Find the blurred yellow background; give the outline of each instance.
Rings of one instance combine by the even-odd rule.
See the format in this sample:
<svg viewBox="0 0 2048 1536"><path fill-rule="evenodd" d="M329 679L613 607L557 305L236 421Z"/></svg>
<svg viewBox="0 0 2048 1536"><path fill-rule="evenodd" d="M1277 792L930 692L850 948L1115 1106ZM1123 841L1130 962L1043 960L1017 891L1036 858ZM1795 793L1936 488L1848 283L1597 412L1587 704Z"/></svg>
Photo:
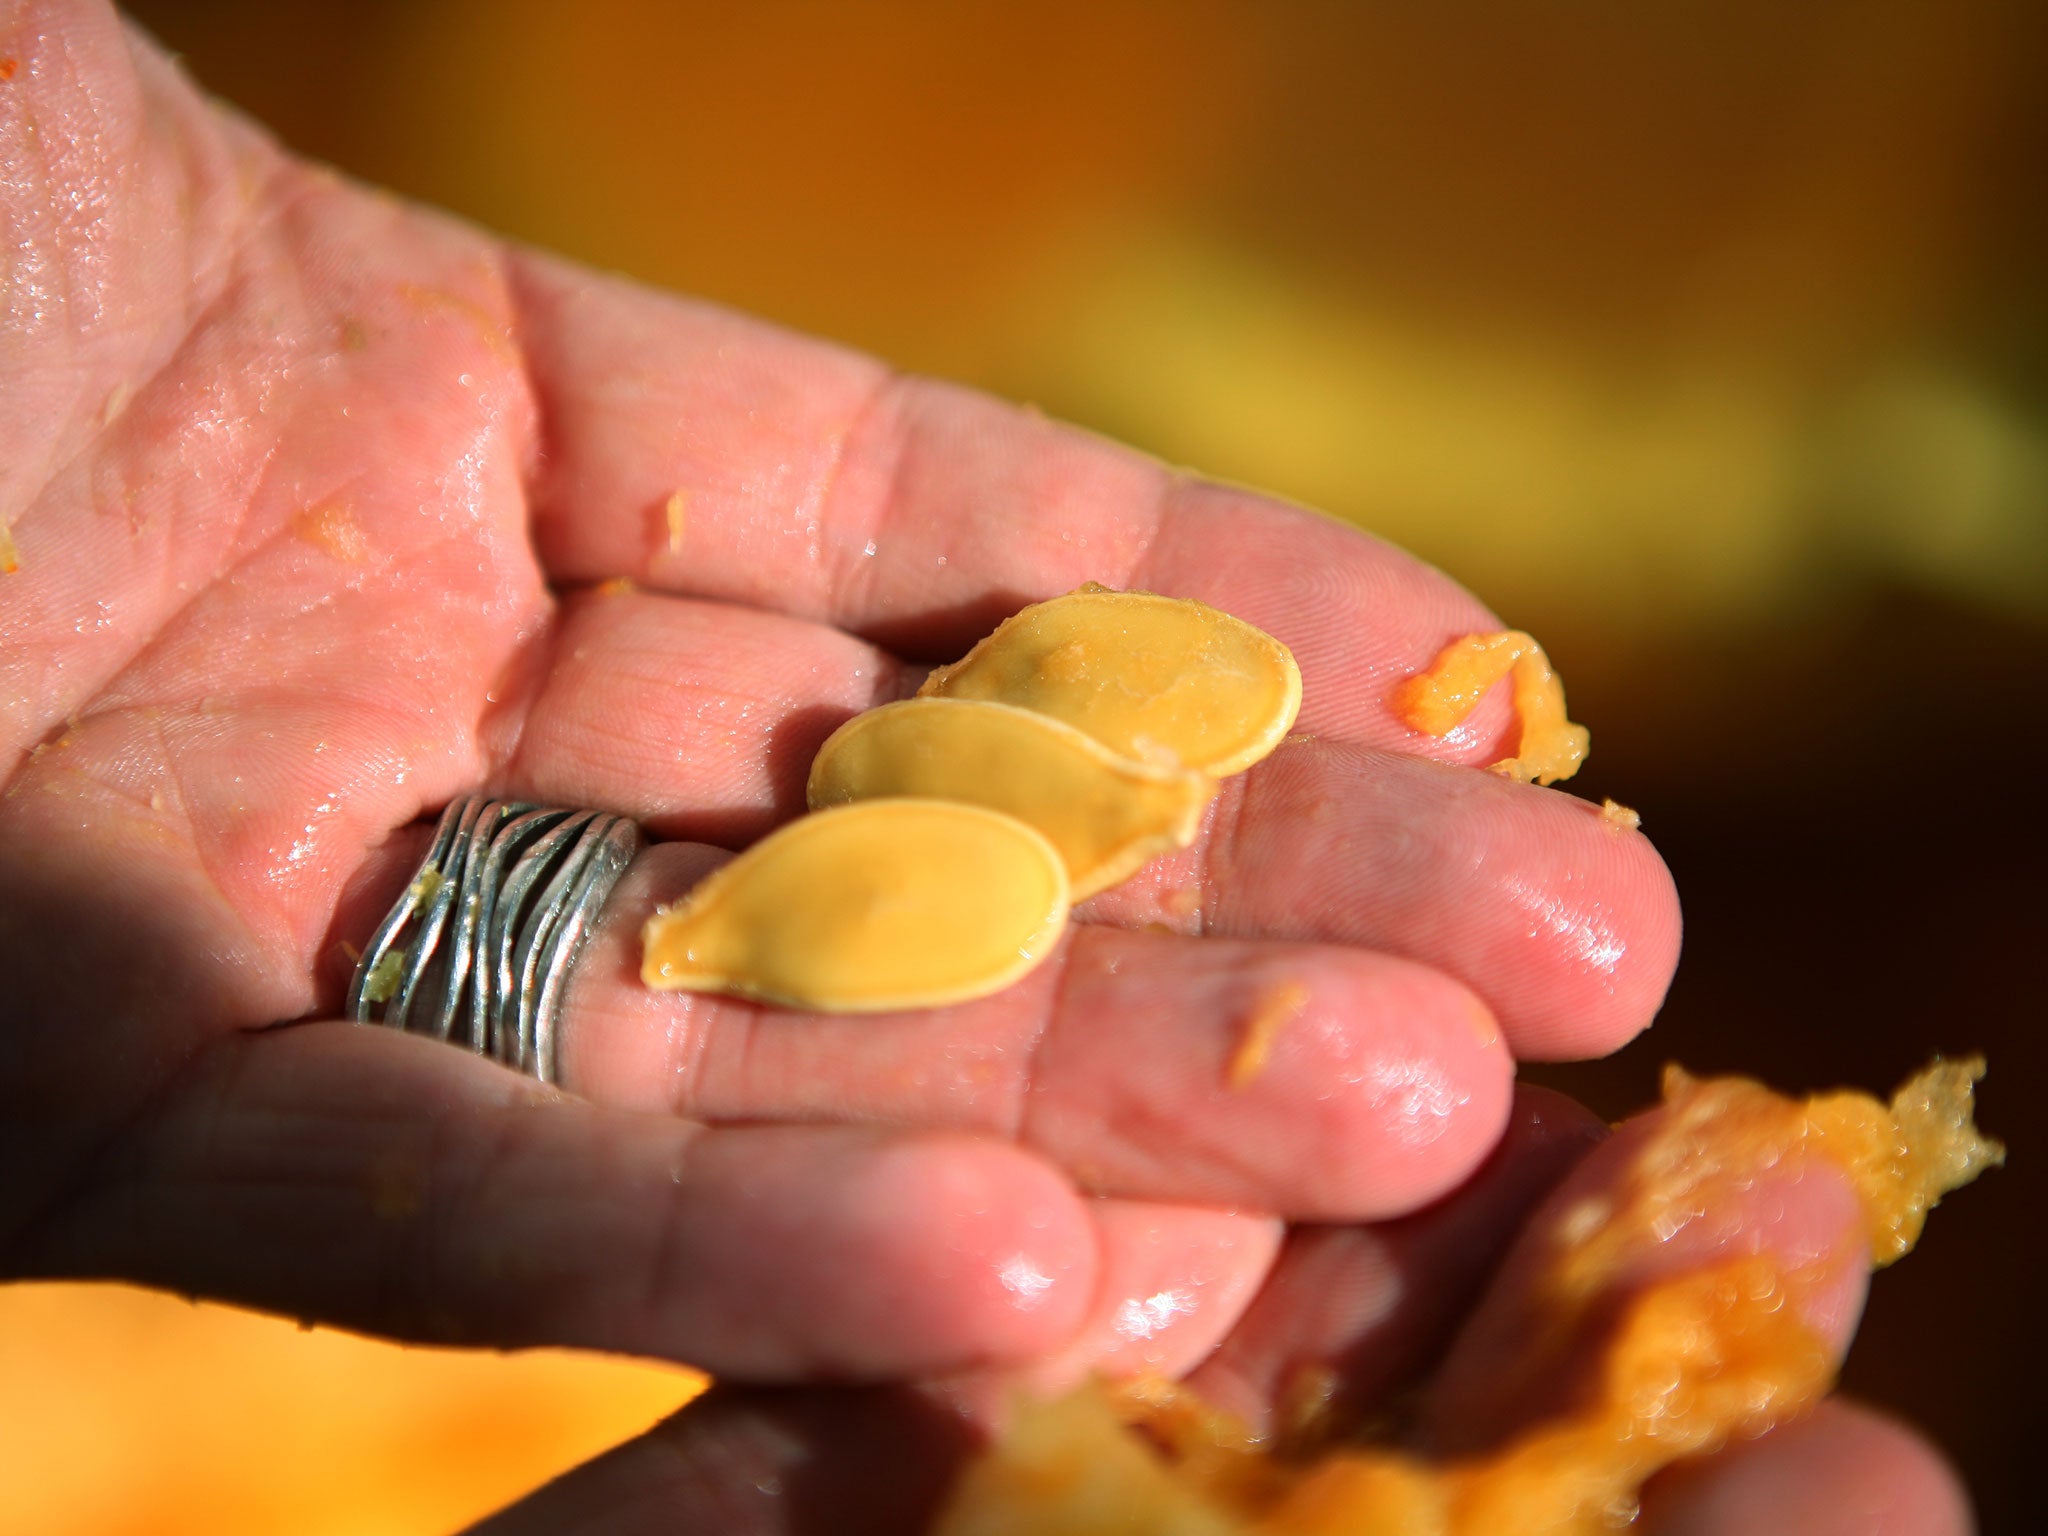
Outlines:
<svg viewBox="0 0 2048 1536"><path fill-rule="evenodd" d="M2048 747L2048 9L2024 0L1453 7L1227 0L681 4L629 0L149 0L133 9L205 82L307 152L515 235L1001 392L1190 465L1327 508L1439 562L1548 644L1599 747L1581 787L1640 806L1688 901L1688 957L1659 1028L1609 1064L1541 1074L1613 1115L1651 1096L1658 1063L1884 1088L1933 1049L1990 1051L1985 1122L2012 1141L2014 1167L1957 1199L1917 1259L1879 1280L1849 1385L1926 1425L1967 1472L1989 1531L2026 1529L2025 1442L2048 1351L2009 1233L2039 1207L2041 1149L2020 1109L2042 1088L2043 833L2032 787ZM608 1362L408 1352L111 1289L0 1291L0 1497L52 1532L445 1530L645 1424L686 1395L676 1375Z"/></svg>

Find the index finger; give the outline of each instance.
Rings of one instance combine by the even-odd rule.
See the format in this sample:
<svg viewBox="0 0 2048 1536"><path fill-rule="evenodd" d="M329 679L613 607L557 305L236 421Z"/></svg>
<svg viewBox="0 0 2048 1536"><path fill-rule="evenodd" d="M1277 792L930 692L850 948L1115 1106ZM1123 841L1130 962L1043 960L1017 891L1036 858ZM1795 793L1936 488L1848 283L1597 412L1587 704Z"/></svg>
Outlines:
<svg viewBox="0 0 2048 1536"><path fill-rule="evenodd" d="M1449 637L1501 626L1483 606L1436 570L1356 530L1265 497L1190 479L1141 454L959 387L895 375L872 359L704 305L659 294L523 252L509 258L520 338L541 410L542 454L532 487L535 545L557 584L624 577L657 590L772 609L833 624L917 658L950 660L1019 606L1095 581L1201 599L1269 630L1294 650L1305 680L1300 730L1467 763L1496 760L1508 724L1506 700L1490 699L1459 732L1441 740L1416 734L1387 705L1393 681L1424 666Z"/></svg>

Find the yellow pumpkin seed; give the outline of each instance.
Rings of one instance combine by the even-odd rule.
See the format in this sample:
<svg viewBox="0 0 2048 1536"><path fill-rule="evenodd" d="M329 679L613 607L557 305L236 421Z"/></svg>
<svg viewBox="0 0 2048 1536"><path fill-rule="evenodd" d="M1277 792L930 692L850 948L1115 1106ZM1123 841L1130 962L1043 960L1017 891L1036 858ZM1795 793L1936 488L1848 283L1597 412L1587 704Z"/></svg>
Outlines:
<svg viewBox="0 0 2048 1536"><path fill-rule="evenodd" d="M1301 686L1298 668L1285 646L1249 624L1201 603L1140 592L1119 592L1092 583L1070 594L1024 608L975 646L963 660L932 673L920 695L994 701L1049 714L1094 738L1117 755L1140 762L1222 776L1243 770L1270 752L1290 728L1299 709Z"/></svg>
<svg viewBox="0 0 2048 1536"><path fill-rule="evenodd" d="M1064 862L1045 837L1021 821L977 806L926 799L876 799L797 818L701 882L681 903L658 912L643 929L643 981L657 989L723 992L828 1012L870 1012L938 1006L991 993L1017 980L1049 953L1061 934L1070 902Z"/></svg>
<svg viewBox="0 0 2048 1536"><path fill-rule="evenodd" d="M814 760L807 790L812 809L882 797L914 796L969 802L1019 818L1043 833L1065 861L1075 902L1123 880L1154 855L1192 842L1216 781L1193 772L1154 768L1118 757L1099 742L1054 717L993 702L935 697L893 703L853 717L829 738Z"/></svg>

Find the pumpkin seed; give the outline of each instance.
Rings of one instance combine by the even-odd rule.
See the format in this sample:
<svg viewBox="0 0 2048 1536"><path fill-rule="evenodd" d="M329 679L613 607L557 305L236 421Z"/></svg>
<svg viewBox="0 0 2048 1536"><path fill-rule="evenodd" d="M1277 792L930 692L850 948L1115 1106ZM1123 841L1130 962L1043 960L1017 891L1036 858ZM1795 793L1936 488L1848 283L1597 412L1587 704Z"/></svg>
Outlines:
<svg viewBox="0 0 2048 1536"><path fill-rule="evenodd" d="M643 932L643 981L657 989L729 992L766 1001L830 1012L866 1012L931 1007L985 995L1017 981L1051 951L1062 931L1070 904L1062 857L1041 834L1019 820L973 805L930 799L889 798L857 802L796 819L699 883L683 901L652 916Z"/></svg>
<svg viewBox="0 0 2048 1536"><path fill-rule="evenodd" d="M1202 774L1148 766L1118 757L1093 738L1051 716L980 700L931 697L893 703L853 717L826 741L813 763L807 793L812 809L887 796L926 797L974 803L1023 820L1046 836L1063 858L1075 902L1122 881L1154 855L1192 842L1216 782Z"/></svg>
<svg viewBox="0 0 2048 1536"><path fill-rule="evenodd" d="M1288 649L1259 629L1202 603L1141 592L1120 592L1092 583L1071 593L1027 607L1003 623L957 663L933 671L919 695L995 701L1050 715L1090 735L1118 756L1157 766L1223 776L1248 768L1276 746L1297 717L1301 688L1299 672Z"/></svg>

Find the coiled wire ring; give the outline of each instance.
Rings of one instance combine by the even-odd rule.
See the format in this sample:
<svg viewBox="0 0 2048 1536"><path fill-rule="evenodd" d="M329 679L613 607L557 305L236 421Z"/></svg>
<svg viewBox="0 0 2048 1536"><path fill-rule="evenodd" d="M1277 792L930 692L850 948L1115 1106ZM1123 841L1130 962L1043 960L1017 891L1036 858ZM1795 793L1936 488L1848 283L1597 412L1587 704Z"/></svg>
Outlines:
<svg viewBox="0 0 2048 1536"><path fill-rule="evenodd" d="M548 1083L556 1082L561 1009L570 968L610 892L644 843L639 828L630 818L593 810L545 808L522 802L468 796L447 806L419 871L378 927L354 969L343 1016L458 1043Z"/></svg>

